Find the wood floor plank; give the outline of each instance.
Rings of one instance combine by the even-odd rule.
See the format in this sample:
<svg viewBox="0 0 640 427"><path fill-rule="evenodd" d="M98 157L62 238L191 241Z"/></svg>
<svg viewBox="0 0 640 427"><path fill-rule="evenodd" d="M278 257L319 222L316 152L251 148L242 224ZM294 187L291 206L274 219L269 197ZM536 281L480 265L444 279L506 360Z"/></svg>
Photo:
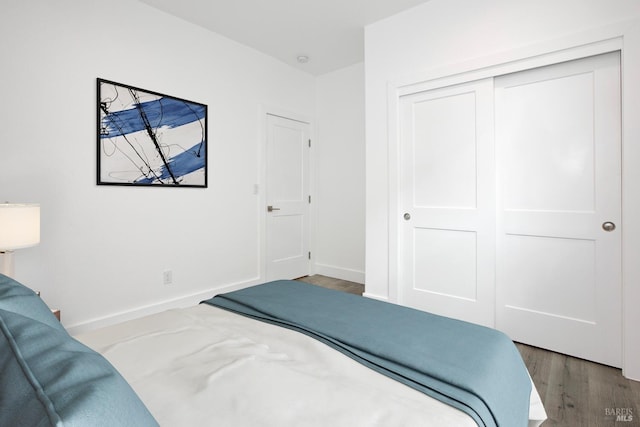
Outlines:
<svg viewBox="0 0 640 427"><path fill-rule="evenodd" d="M298 279L298 280L324 287L336 290L338 290L363 296L362 295L364 291L364 285L357 283L339 279L337 279L321 275L313 275L311 276L306 276Z"/></svg>
<svg viewBox="0 0 640 427"><path fill-rule="evenodd" d="M611 426L620 427L640 427L639 413L640 407L640 383L624 378L619 369L529 346L517 343L518 348L540 395L548 415L548 419L542 426L591 427ZM628 415L627 420L618 419L617 415Z"/></svg>

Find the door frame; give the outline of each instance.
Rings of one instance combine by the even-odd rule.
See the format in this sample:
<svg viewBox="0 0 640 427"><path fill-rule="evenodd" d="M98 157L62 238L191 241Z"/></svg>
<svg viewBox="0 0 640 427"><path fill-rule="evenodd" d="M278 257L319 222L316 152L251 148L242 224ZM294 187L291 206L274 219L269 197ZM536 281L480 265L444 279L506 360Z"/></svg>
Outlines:
<svg viewBox="0 0 640 427"><path fill-rule="evenodd" d="M311 117L284 109L260 103L258 112L260 125L258 164L256 168L259 172L258 181L253 193L257 196L256 211L259 221L259 243L258 260L259 282L263 283L266 279L267 251L267 235L266 230L267 216L266 205L267 167L268 115L275 116L308 124L310 139L315 140L315 130ZM316 212L315 204L311 203L309 207L308 229L309 249L313 254L315 246ZM309 150L309 169L308 173L309 191L313 201L315 192L315 158L312 144ZM312 257L309 263L309 275L314 274L315 270L315 265Z"/></svg>
<svg viewBox="0 0 640 427"><path fill-rule="evenodd" d="M387 298L383 296L368 295L377 298L397 302L399 285L401 248L400 157L400 132L399 109L401 97L414 93L511 73L615 51L621 51L622 111L622 272L622 328L623 376L640 381L640 331L628 326L640 324L640 268L634 258L640 251L640 143L640 126L635 124L640 113L640 54L640 20L635 19L590 30L557 40L553 40L516 50L497 54L416 74L388 84L387 96L388 110L388 185L389 205L388 216L389 226L388 281Z"/></svg>

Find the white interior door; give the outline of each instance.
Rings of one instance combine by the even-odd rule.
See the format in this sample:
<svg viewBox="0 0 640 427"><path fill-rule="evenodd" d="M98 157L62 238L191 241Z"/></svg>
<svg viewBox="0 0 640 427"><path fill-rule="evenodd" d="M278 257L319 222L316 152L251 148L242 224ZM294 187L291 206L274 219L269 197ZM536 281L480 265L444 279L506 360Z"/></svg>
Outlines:
<svg viewBox="0 0 640 427"><path fill-rule="evenodd" d="M489 326L494 326L495 300L494 270L495 238L495 192L493 120L492 100L493 94L492 79L413 94L400 98L401 129L400 146L400 186L401 190L400 211L396 220L400 222L399 280L398 299L401 304L432 312Z"/></svg>
<svg viewBox="0 0 640 427"><path fill-rule="evenodd" d="M309 205L309 124L273 115L267 115L266 196L266 279L271 280L296 278L307 275L309 271L309 229L308 225Z"/></svg>
<svg viewBox="0 0 640 427"><path fill-rule="evenodd" d="M621 260L620 222L621 218L620 60L618 52L507 75L496 79L496 146L498 171L496 326L516 340L614 366L621 366Z"/></svg>

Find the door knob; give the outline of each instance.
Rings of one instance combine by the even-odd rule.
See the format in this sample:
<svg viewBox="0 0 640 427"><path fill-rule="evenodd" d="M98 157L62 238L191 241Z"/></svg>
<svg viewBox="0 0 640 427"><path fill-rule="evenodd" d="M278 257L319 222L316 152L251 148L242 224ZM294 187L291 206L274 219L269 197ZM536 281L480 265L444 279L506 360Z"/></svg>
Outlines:
<svg viewBox="0 0 640 427"><path fill-rule="evenodd" d="M615 230L616 226L613 222L607 221L608 222L604 222L602 225L603 230L610 232L614 230Z"/></svg>
<svg viewBox="0 0 640 427"><path fill-rule="evenodd" d="M280 210L280 208L274 208L274 207L270 205L268 206L267 207L267 211L270 212L278 210Z"/></svg>
<svg viewBox="0 0 640 427"><path fill-rule="evenodd" d="M405 213L403 216L405 220L409 220L411 219L411 215L409 213Z"/></svg>

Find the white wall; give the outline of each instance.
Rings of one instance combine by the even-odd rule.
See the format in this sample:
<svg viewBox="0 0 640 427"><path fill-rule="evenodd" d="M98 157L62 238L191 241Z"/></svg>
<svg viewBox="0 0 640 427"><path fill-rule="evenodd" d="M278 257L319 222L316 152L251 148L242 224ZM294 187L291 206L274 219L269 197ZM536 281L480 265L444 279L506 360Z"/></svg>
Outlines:
<svg viewBox="0 0 640 427"><path fill-rule="evenodd" d="M640 113L640 33L638 26L640 3L636 0L565 0L561 2L550 0L527 2L507 0L432 0L413 9L367 27L365 32L366 128L367 139L366 156L366 183L367 191L366 214L366 293L371 296L386 299L396 290L390 289L389 252L389 209L392 202L389 198L389 164L388 113L389 88L399 81L409 82L418 76L435 78L478 69L518 58L518 52L542 50L549 52L569 46L574 39L577 44L586 37L575 36L586 33L601 33L603 37L624 35L623 62L624 88L624 127L623 148L625 152L623 182L626 186L624 192L623 269L625 300L625 374L640 379L640 333L631 331L640 321L637 308L640 304L640 268L636 266L640 247L640 219L640 173L634 172L640 168L640 129L637 118Z"/></svg>
<svg viewBox="0 0 640 427"><path fill-rule="evenodd" d="M365 188L364 93L364 63L360 63L318 77L316 85L316 106L317 143L313 145L315 164L315 239L313 259L316 273L364 284L364 272Z"/></svg>
<svg viewBox="0 0 640 427"><path fill-rule="evenodd" d="M60 0L5 0L0 15L0 56L2 63L0 85L0 200L38 202L42 205L42 237L40 246L15 252L16 278L41 292L48 305L62 309L63 324L73 327L116 314L135 312L167 302L192 303L229 286L242 286L260 281L259 220L261 213L253 185L259 182L260 105L266 105L310 117L314 115L315 78L246 47L134 1ZM96 76L207 104L209 108L209 189L96 187ZM164 286L161 282L163 269L173 269L174 286Z"/></svg>

